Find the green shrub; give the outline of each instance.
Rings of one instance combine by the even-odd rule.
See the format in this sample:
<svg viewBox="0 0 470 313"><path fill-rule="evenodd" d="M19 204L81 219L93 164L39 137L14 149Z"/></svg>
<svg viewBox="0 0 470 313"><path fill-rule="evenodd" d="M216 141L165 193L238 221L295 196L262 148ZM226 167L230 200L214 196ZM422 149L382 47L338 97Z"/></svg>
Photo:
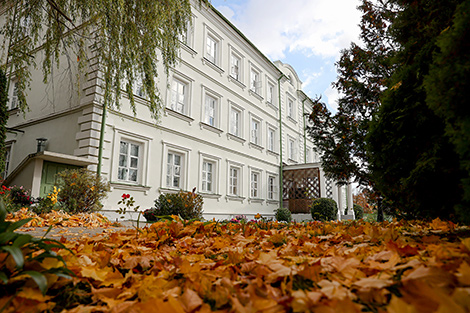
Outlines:
<svg viewBox="0 0 470 313"><path fill-rule="evenodd" d="M62 208L72 214L83 212L91 212L100 210L102 206L100 201L105 198L109 189L109 184L92 172L82 168L83 169L68 169L56 174L57 184L60 189L58 196L58 200Z"/></svg>
<svg viewBox="0 0 470 313"><path fill-rule="evenodd" d="M313 201L311 207L311 212L313 220L322 221L328 221L337 219L337 214L338 210L336 202L332 199L324 198L319 198L314 200Z"/></svg>
<svg viewBox="0 0 470 313"><path fill-rule="evenodd" d="M23 186L17 187L16 185L14 186L9 188L9 192L10 204L12 210L15 211L20 209L24 207L29 208L32 203L32 199L28 190L24 189Z"/></svg>
<svg viewBox="0 0 470 313"><path fill-rule="evenodd" d="M292 216L290 210L287 208L280 208L276 210L275 211L275 216L277 221L280 221L291 222L292 218Z"/></svg>
<svg viewBox="0 0 470 313"><path fill-rule="evenodd" d="M186 220L195 219L202 219L203 207L203 199L201 195L196 194L193 189L193 192L180 191L176 194L164 194L160 195L158 199L155 200L155 207L148 210L144 211L144 217L158 216L173 215L178 215L182 218Z"/></svg>
<svg viewBox="0 0 470 313"><path fill-rule="evenodd" d="M362 219L364 216L364 209L362 208L363 207L357 204L355 204L354 203L353 208L355 215L355 219Z"/></svg>
<svg viewBox="0 0 470 313"><path fill-rule="evenodd" d="M70 279L73 274L70 270L66 268L63 258L57 253L57 249L67 249L62 243L53 239L45 238L35 238L28 234L22 234L14 232L19 228L31 220L31 218L20 220L16 222L5 221L7 213L5 205L0 197L0 253L2 257L0 264L0 294L3 296L7 295L12 296L25 286L32 286L37 285L44 295L48 288L48 281L52 281L52 274ZM54 259L59 261L60 266L51 268L49 262L43 263L44 260L49 260Z"/></svg>

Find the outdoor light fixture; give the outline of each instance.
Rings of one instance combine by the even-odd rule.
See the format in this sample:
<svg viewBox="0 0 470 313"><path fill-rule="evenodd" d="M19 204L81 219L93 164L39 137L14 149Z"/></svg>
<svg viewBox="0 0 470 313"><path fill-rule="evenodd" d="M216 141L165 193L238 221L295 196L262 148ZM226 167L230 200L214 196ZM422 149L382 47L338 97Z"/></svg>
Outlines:
<svg viewBox="0 0 470 313"><path fill-rule="evenodd" d="M40 138L35 139L37 140L37 152L41 152L45 150L46 142L49 139L45 138L42 137Z"/></svg>

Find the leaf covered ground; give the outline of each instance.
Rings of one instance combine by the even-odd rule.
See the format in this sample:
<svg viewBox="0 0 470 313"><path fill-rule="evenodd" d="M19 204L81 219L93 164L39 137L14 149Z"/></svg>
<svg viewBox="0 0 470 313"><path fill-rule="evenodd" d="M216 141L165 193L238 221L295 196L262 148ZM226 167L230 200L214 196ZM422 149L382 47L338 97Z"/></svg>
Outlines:
<svg viewBox="0 0 470 313"><path fill-rule="evenodd" d="M397 222L377 224L360 221L346 223L336 222L322 223L318 222L286 224L274 222L226 223L208 222L186 222L178 220L157 222L144 229L135 229L71 241L61 240L72 251L62 250L58 251L76 276L71 280L49 276L49 290L44 296L32 282L17 293L14 298L6 295L0 298L0 308L7 304L5 312L61 311L66 312L320 312L448 312L457 313L470 312L470 228L438 220L430 222ZM60 265L57 260L45 264L52 268Z"/></svg>

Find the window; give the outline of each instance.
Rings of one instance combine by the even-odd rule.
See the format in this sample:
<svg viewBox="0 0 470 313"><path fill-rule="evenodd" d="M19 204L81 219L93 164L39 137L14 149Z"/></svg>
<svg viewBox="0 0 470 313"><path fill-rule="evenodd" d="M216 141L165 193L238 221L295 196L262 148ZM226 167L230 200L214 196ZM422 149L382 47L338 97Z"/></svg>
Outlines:
<svg viewBox="0 0 470 313"><path fill-rule="evenodd" d="M208 192L213 193L214 191L214 178L215 164L212 162L206 161L203 161L202 172L202 191L204 192Z"/></svg>
<svg viewBox="0 0 470 313"><path fill-rule="evenodd" d="M254 119L252 119L251 124L251 143L258 145L262 144L261 143L260 134L260 123L258 120Z"/></svg>
<svg viewBox="0 0 470 313"><path fill-rule="evenodd" d="M267 147L269 151L274 152L275 150L275 129L270 127L268 129L268 136L267 134L268 140L268 147Z"/></svg>
<svg viewBox="0 0 470 313"><path fill-rule="evenodd" d="M217 99L210 95L206 94L205 102L204 115L204 123L205 123L214 127L218 126L216 124L218 101Z"/></svg>
<svg viewBox="0 0 470 313"><path fill-rule="evenodd" d="M288 152L288 156L290 160L295 160L295 142L294 140L289 138L288 141L288 147L289 151Z"/></svg>
<svg viewBox="0 0 470 313"><path fill-rule="evenodd" d="M206 59L207 59L214 64L217 64L218 60L217 59L218 50L219 46L218 44L219 42L213 37L209 35L208 35L206 39L206 53L205 55Z"/></svg>
<svg viewBox="0 0 470 313"><path fill-rule="evenodd" d="M261 83L260 76L259 72L254 69L251 69L250 78L250 90L255 93L258 94L260 94L261 87Z"/></svg>
<svg viewBox="0 0 470 313"><path fill-rule="evenodd" d="M171 107L170 107L172 110L182 114L186 114L187 108L188 88L188 84L180 80L175 78L172 83L171 90Z"/></svg>
<svg viewBox="0 0 470 313"><path fill-rule="evenodd" d="M306 149L305 163L310 163L311 161L311 150L308 146Z"/></svg>
<svg viewBox="0 0 470 313"><path fill-rule="evenodd" d="M240 111L237 109L232 107L231 109L230 116L230 134L235 135L233 136L241 137L241 111Z"/></svg>
<svg viewBox="0 0 470 313"><path fill-rule="evenodd" d="M288 117L294 118L294 102L293 100L289 98L288 100L287 113Z"/></svg>
<svg viewBox="0 0 470 313"><path fill-rule="evenodd" d="M139 170L141 155L141 145L127 141L121 140L120 143L119 157L118 172L118 180L122 181L131 182L137 183L139 178Z"/></svg>
<svg viewBox="0 0 470 313"><path fill-rule="evenodd" d="M19 104L18 91L17 81L11 80L10 83L9 98L8 109L11 110L17 108Z"/></svg>
<svg viewBox="0 0 470 313"><path fill-rule="evenodd" d="M231 77L237 80L238 81L240 81L241 71L241 58L236 55L232 53L231 56L231 69L230 73Z"/></svg>
<svg viewBox="0 0 470 313"><path fill-rule="evenodd" d="M186 31L179 35L179 40L184 44L189 47L193 46L192 45L192 34L193 32L191 20L186 23Z"/></svg>
<svg viewBox="0 0 470 313"><path fill-rule="evenodd" d="M167 165L166 182L166 186L170 188L182 188L182 166L183 156L179 154L172 152L168 152L167 157Z"/></svg>
<svg viewBox="0 0 470 313"><path fill-rule="evenodd" d="M268 83L267 94L267 102L271 104L273 104L274 98L274 84L270 83Z"/></svg>
<svg viewBox="0 0 470 313"><path fill-rule="evenodd" d="M251 192L250 194L251 198L259 198L259 188L260 176L261 176L259 172L252 171L251 174Z"/></svg>
<svg viewBox="0 0 470 313"><path fill-rule="evenodd" d="M271 200L277 200L277 188L276 183L277 179L275 176L271 175L269 175L268 178L268 199Z"/></svg>
<svg viewBox="0 0 470 313"><path fill-rule="evenodd" d="M229 190L228 194L230 195L239 196L240 194L240 185L239 187L240 181L240 168L232 166L230 167L229 180Z"/></svg>
<svg viewBox="0 0 470 313"><path fill-rule="evenodd" d="M9 166L10 162L11 152L11 146L7 146L5 147L4 162L4 171L5 172L1 173L0 178L5 179L8 175Z"/></svg>
<svg viewBox="0 0 470 313"><path fill-rule="evenodd" d="M146 97L144 90L142 78L140 77L136 77L134 81L134 85L133 90L134 95L136 95L140 97Z"/></svg>

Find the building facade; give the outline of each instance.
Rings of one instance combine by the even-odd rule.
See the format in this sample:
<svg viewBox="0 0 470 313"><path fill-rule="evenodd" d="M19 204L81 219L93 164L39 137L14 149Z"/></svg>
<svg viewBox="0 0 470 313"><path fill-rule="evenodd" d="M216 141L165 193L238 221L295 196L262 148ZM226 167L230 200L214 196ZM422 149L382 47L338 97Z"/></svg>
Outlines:
<svg viewBox="0 0 470 313"><path fill-rule="evenodd" d="M257 49L246 37L215 9L196 5L193 9L192 25L182 38L181 59L167 76L162 68L158 84L165 106L158 124L153 120L146 102L146 97L138 83L134 89L137 112L136 116L131 112L127 97L123 96L120 111L107 110L101 168L102 174L111 184L111 191L104 203L104 213L113 218L117 217L115 210L122 194L130 193L142 210L151 207L160 194L195 189L204 197L204 218L226 219L241 214L251 217L258 213L269 217L281 206L283 195L282 172L291 167L314 167L320 169L319 185L320 196L334 198L343 209L352 207L350 188L339 187L325 178L312 142L305 133L306 122L304 114L311 112L311 99L301 90L302 84L295 70L291 66L280 61L272 62ZM8 122L6 179L9 184L22 185L31 190L32 196L45 196L53 187L55 174L64 168L81 167L97 170L99 142L102 120L101 90L99 86L99 64L92 64L86 77L81 77L81 91L74 90L76 83L56 77L47 85L43 84L40 71L33 73L28 99L31 110L23 115L18 109L15 91L15 76L11 77L9 96L10 117Z"/></svg>

